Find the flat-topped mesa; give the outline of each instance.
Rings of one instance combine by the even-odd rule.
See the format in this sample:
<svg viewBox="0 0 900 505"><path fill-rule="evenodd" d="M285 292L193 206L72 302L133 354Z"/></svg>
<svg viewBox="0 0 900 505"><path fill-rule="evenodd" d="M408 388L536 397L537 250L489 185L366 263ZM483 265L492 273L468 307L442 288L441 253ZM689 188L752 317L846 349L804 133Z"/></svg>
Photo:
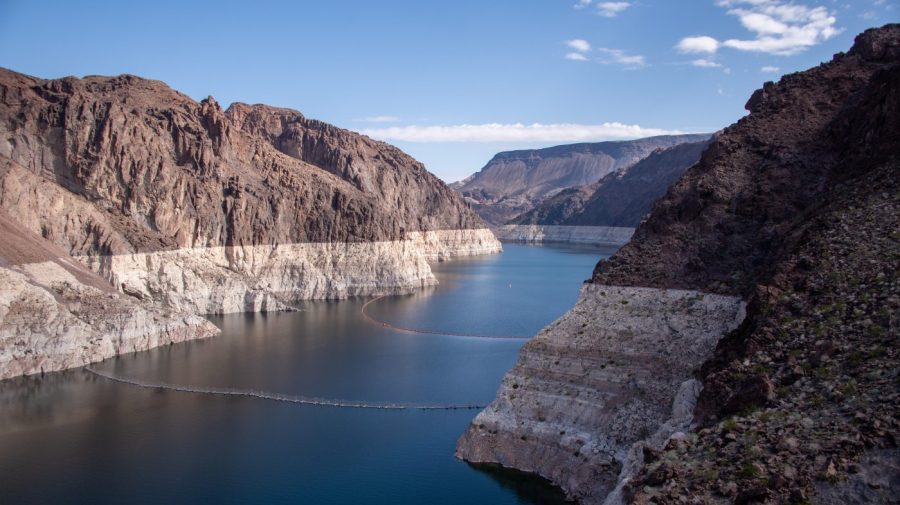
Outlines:
<svg viewBox="0 0 900 505"><path fill-rule="evenodd" d="M765 85L747 104L752 113L718 134L700 158L657 203L626 246L596 267L575 308L523 346L518 362L503 380L495 400L476 418L458 442L457 455L474 463L498 463L545 476L583 504L649 503L806 501L812 490L842 497L833 502L850 503L859 476L841 487L853 460L892 459L877 449L896 452L896 372L896 324L891 315L900 310L900 291L896 273L900 150L900 24L864 32L851 50L820 66ZM695 434L683 435L697 423L706 428ZM888 497L893 488L865 493ZM816 483L825 474L837 485ZM866 439L874 431L886 435Z"/></svg>
<svg viewBox="0 0 900 505"><path fill-rule="evenodd" d="M132 76L71 78L43 80L0 69L0 206L22 225L83 260L121 290L195 312L268 311L305 298L335 298L419 287L435 282L425 259L497 252L501 247L477 217L453 192L410 157L392 146L316 121L286 109L236 104L225 111L210 96L199 103L161 83Z"/></svg>

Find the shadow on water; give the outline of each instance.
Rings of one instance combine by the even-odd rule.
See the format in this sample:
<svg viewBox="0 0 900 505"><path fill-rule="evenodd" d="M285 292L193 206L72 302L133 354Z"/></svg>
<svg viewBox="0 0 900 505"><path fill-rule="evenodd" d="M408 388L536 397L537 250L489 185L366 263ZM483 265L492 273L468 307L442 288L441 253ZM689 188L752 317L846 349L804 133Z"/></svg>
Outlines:
<svg viewBox="0 0 900 505"><path fill-rule="evenodd" d="M468 466L492 478L502 487L513 492L522 503L538 505L572 505L576 502L567 499L563 491L549 481L538 475L507 468L498 464L488 463L473 463L467 462Z"/></svg>

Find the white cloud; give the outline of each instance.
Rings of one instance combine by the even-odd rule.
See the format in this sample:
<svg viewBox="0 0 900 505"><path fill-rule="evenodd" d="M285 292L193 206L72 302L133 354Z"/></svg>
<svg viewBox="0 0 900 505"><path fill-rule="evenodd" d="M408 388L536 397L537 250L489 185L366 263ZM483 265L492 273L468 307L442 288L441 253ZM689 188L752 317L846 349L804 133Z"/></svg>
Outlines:
<svg viewBox="0 0 900 505"><path fill-rule="evenodd" d="M528 143L547 142L568 142L591 141L638 138L657 135L685 133L680 131L655 128L645 128L638 125L629 125L616 122L608 122L600 124L546 124L536 123L528 125L520 123L510 124L475 124L424 126L415 125L362 130L363 134L382 140L414 142L524 142Z"/></svg>
<svg viewBox="0 0 900 505"><path fill-rule="evenodd" d="M717 5L728 9L728 14L737 17L745 28L754 34L753 39L728 39L720 42L708 36L692 37L684 38L676 47L683 52L702 52L713 53L722 46L744 51L783 55L796 54L833 37L842 32L836 25L837 20L834 14L825 7L812 7L783 0L717 0Z"/></svg>
<svg viewBox="0 0 900 505"><path fill-rule="evenodd" d="M573 39L565 42L568 46L576 51L581 52L586 52L590 51L591 47L590 43L583 39Z"/></svg>
<svg viewBox="0 0 900 505"><path fill-rule="evenodd" d="M722 65L713 61L705 59L696 59L690 62L691 65L696 67L711 68L721 68Z"/></svg>
<svg viewBox="0 0 900 505"><path fill-rule="evenodd" d="M578 1L574 6L575 9L582 9L586 7L591 4L592 0L578 0Z"/></svg>
<svg viewBox="0 0 900 505"><path fill-rule="evenodd" d="M580 53L574 52L570 52L565 55L564 58L568 60L577 61L588 61L588 58L584 55Z"/></svg>
<svg viewBox="0 0 900 505"><path fill-rule="evenodd" d="M606 58L600 60L601 63L608 64L613 63L623 65L629 68L637 68L645 66L645 57L640 55L630 55L620 49L602 48L598 48L597 51L606 55Z"/></svg>
<svg viewBox="0 0 900 505"><path fill-rule="evenodd" d="M400 118L395 116L387 115L378 115L376 116L372 116L360 118L356 118L352 121L361 122L383 123L392 122L396 122L400 120Z"/></svg>
<svg viewBox="0 0 900 505"><path fill-rule="evenodd" d="M719 46L719 42L714 38L707 36L694 36L690 37L685 37L677 44L676 49L683 53L715 53Z"/></svg>
<svg viewBox="0 0 900 505"><path fill-rule="evenodd" d="M760 71L764 73L778 73L780 70L780 68L776 66L765 66L761 67Z"/></svg>
<svg viewBox="0 0 900 505"><path fill-rule="evenodd" d="M631 6L631 2L602 2L597 4L597 11L599 15L610 18L614 17Z"/></svg>

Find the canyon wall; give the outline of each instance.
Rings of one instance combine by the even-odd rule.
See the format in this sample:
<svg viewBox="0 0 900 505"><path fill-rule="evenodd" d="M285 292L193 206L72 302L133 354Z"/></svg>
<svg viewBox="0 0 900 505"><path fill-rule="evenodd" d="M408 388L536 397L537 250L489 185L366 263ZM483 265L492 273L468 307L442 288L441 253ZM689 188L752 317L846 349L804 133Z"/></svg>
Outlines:
<svg viewBox="0 0 900 505"><path fill-rule="evenodd" d="M671 185L676 182L687 169L699 160L702 153L709 144L709 140L698 142L690 142L667 148L659 148L638 162L620 169L589 185L567 189L545 200L536 208L515 218L510 224L525 224L590 226L636 227L650 211L657 200L663 196Z"/></svg>
<svg viewBox="0 0 900 505"><path fill-rule="evenodd" d="M541 204L544 200L567 188L593 184L605 176L636 163L657 149L671 147L682 143L704 141L710 136L706 134L689 134L659 136L633 140L561 145L548 148L503 152L496 154L479 172L451 186L461 193L485 221L493 225L501 225Z"/></svg>
<svg viewBox="0 0 900 505"><path fill-rule="evenodd" d="M211 334L196 314L290 309L303 299L329 299L407 291L436 283L428 262L501 251L500 243L459 196L413 159L393 146L314 120L292 110L259 105L234 104L225 111L211 97L197 102L159 82L133 76L39 79L0 68L0 210L22 233L41 239L56 252L39 261L28 259L8 268L4 300L38 299L37 290L55 290L58 285L76 286L49 263L78 264L114 291L121 309L60 334L51 324L43 334L38 324L19 324L20 312L7 312L0 355L31 354L30 366L5 364L1 376L76 366L114 353ZM74 314L73 303L100 307L91 289L71 288L68 301L41 301L42 311ZM116 343L86 352L96 340Z"/></svg>
<svg viewBox="0 0 900 505"><path fill-rule="evenodd" d="M144 350L157 346L216 335L219 329L200 316L145 303L115 291L109 284L54 245L22 228L4 212L0 211L0 292L0 380L14 376L48 372L80 366L123 353Z"/></svg>
<svg viewBox="0 0 900 505"><path fill-rule="evenodd" d="M846 503L889 502L895 484L859 491L860 483L897 467L896 450L900 429L897 413L898 330L894 316L900 308L900 282L895 266L900 250L897 233L900 211L900 24L859 34L852 49L817 67L766 84L746 103L750 114L718 134L700 158L662 197L625 247L598 264L576 307L524 346L519 361L504 379L495 401L476 418L458 442L457 456L476 463L496 463L540 474L583 503L816 503L834 499Z"/></svg>

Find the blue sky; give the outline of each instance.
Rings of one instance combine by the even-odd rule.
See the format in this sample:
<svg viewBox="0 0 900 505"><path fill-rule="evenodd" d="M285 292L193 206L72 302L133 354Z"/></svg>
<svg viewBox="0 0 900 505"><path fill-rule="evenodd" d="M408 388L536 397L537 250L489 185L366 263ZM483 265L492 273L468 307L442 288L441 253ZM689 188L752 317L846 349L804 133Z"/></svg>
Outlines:
<svg viewBox="0 0 900 505"><path fill-rule="evenodd" d="M161 80L197 99L212 95L224 106L235 101L292 107L308 115L394 143L425 163L430 170L450 182L477 171L496 151L641 136L672 131L715 131L741 118L747 97L765 81L813 66L850 47L854 36L866 28L898 21L898 0L643 0L612 2L579 0L333 1L174 2L166 0L121 2L0 0L0 66L43 78L130 73Z"/></svg>

